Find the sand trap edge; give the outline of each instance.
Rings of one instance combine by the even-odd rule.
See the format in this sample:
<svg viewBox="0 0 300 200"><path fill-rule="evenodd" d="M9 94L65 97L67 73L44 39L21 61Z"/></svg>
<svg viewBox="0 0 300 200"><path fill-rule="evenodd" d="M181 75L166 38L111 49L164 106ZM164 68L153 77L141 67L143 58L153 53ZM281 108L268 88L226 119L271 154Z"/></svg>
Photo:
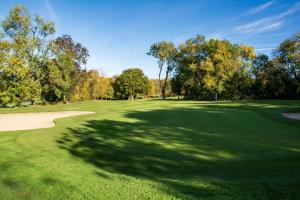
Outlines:
<svg viewBox="0 0 300 200"><path fill-rule="evenodd" d="M296 120L300 120L300 113L283 113L282 115L286 118Z"/></svg>
<svg viewBox="0 0 300 200"><path fill-rule="evenodd" d="M96 114L94 113L96 112L86 111L60 111L56 112L41 112L19 113L10 113L0 114L0 132L17 131L34 130L38 129L51 128L55 126L56 125L55 121L58 119L69 117L84 115Z"/></svg>

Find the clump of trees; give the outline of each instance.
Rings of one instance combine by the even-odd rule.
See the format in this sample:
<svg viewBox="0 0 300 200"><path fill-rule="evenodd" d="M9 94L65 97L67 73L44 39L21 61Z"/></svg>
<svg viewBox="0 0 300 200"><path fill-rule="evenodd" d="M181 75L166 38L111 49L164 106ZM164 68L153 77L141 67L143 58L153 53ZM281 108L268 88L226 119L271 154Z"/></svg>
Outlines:
<svg viewBox="0 0 300 200"><path fill-rule="evenodd" d="M116 98L121 99L127 99L131 100L135 98L142 97L144 97L143 98L148 96L151 90L151 84L147 77L148 76L145 76L142 70L138 68L129 68L131 69L124 70L121 75L116 77L114 82L115 88L115 94Z"/></svg>
<svg viewBox="0 0 300 200"><path fill-rule="evenodd" d="M194 38L189 39L175 48L173 43L165 41L153 44L150 48L148 54L158 59L159 74L158 79L161 90L161 96L165 98L168 79L172 81L170 95L174 94L182 95L186 98L199 99L216 99L220 98L225 99L264 98L300 98L300 34L297 35L282 42L274 52L271 58L263 54L255 55L254 48L243 44L234 44L226 40L211 39L207 40L204 36L198 35ZM161 81L161 74L165 66L165 79Z"/></svg>
<svg viewBox="0 0 300 200"><path fill-rule="evenodd" d="M254 92L258 98L300 98L300 32L293 37L286 40L282 42L279 46L273 53L272 57L270 59L267 55L261 54L256 57L253 62L253 70L252 70L254 78Z"/></svg>
<svg viewBox="0 0 300 200"><path fill-rule="evenodd" d="M65 35L52 39L55 32L55 27L54 23L46 20L40 16L32 16L24 6L16 5L10 12L8 16L1 22L0 39L0 104L4 106L10 104L17 105L23 102L31 102L32 104L39 101L50 102L62 102L86 100L104 98L108 99L113 98L114 93L111 80L102 76L96 71L92 70L88 71L84 69L86 63L89 56L88 50L81 44L72 40L71 36Z"/></svg>
<svg viewBox="0 0 300 200"><path fill-rule="evenodd" d="M102 76L101 75L97 70L93 70L85 71L87 70L82 70L78 79L78 81L75 87L71 97L71 101L75 102L78 101L93 100L104 99L113 99L114 97L113 80L110 78Z"/></svg>

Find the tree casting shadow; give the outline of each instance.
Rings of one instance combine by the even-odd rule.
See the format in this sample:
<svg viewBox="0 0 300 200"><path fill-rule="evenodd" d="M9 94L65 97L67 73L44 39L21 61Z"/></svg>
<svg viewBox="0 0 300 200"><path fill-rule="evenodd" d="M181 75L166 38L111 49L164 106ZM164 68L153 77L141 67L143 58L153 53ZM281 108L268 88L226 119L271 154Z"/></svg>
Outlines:
<svg viewBox="0 0 300 200"><path fill-rule="evenodd" d="M272 151L276 153L285 153L284 145L288 146L296 144L287 143L280 147L273 145L265 140L265 135L249 135L238 136L232 133L233 127L236 122L231 122L222 117L225 112L234 112L226 110L220 110L216 113L214 108L175 108L173 109L161 109L150 111L140 111L124 113L124 117L134 119L134 122L129 122L109 120L92 120L85 123L84 128L76 129L70 128L58 142L60 147L67 150L73 155L95 165L100 169L108 172L149 179L156 181L166 186L168 192L176 196L181 195L187 198L196 198L217 195L220 191L215 188L222 187L222 183L210 189L189 184L186 180L216 180L222 182L233 182L237 180L257 181L257 177L263 177L275 174L284 167L284 164L273 166L273 162L256 160L258 152ZM243 124L236 127L236 132L243 131ZM265 168L271 168L266 172ZM100 173L99 176L106 177Z"/></svg>

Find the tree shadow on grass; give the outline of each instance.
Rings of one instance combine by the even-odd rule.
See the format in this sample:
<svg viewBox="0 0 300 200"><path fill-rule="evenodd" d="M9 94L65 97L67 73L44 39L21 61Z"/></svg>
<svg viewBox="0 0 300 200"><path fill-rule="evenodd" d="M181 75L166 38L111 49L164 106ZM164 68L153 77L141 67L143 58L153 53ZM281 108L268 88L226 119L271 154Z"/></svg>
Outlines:
<svg viewBox="0 0 300 200"><path fill-rule="evenodd" d="M123 117L128 121L100 120L91 120L85 123L83 128L70 128L58 142L60 147L67 150L73 155L95 165L100 169L108 172L153 180L165 186L163 190L173 195L188 198L213 197L219 193L225 193L220 189L224 186L221 182L248 181L256 182L258 177L274 176L281 169L282 177L286 175L285 169L289 163L282 163L274 166L274 161L260 159L260 154L265 157L266 151L272 151L276 154L287 154L288 150L282 147L296 144L288 142L279 147L265 140L265 135L260 135L245 128L242 124L233 128L236 122L224 117L234 111L219 110L218 112L211 108L207 109L191 108L175 108L173 109L161 109L149 111L139 111L123 113ZM206 180L220 182L213 187L205 187L200 184L192 185L190 180ZM249 122L245 122L245 126L249 126ZM248 133L242 133L245 129Z"/></svg>

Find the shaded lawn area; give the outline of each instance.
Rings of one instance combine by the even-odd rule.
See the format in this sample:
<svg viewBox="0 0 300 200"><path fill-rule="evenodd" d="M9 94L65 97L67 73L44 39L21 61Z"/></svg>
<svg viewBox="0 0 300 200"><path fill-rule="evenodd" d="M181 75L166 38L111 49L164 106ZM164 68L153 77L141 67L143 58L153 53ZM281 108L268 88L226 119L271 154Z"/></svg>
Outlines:
<svg viewBox="0 0 300 200"><path fill-rule="evenodd" d="M0 181L0 194L12 199L24 197L30 199L50 198L95 199L233 199L300 199L300 122L283 118L280 113L290 110L299 109L299 101L277 101L229 102L163 101L143 101L131 102L122 101L118 102L93 102L61 106L57 109L86 109L98 112L92 116L81 116L58 120L57 128L15 132L0 135L2 142L0 146L3 156L0 160Z"/></svg>

